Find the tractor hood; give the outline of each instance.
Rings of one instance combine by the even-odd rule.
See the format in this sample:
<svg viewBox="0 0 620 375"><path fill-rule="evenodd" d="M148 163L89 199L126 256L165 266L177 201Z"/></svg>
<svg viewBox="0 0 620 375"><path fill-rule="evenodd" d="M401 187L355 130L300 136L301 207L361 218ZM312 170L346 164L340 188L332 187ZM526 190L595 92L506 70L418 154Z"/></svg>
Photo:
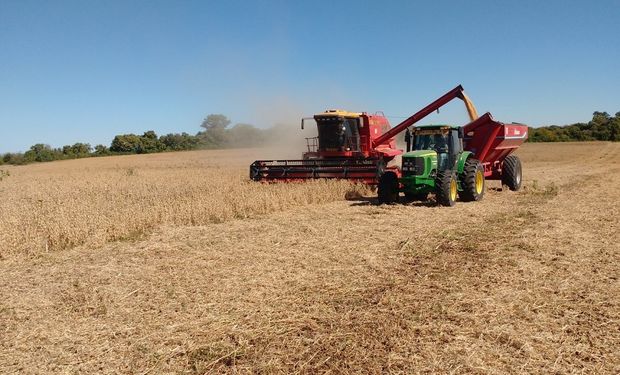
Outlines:
<svg viewBox="0 0 620 375"><path fill-rule="evenodd" d="M414 150L416 151L411 151L404 154L403 153L403 158L412 157L432 157L437 155L435 151L433 150Z"/></svg>

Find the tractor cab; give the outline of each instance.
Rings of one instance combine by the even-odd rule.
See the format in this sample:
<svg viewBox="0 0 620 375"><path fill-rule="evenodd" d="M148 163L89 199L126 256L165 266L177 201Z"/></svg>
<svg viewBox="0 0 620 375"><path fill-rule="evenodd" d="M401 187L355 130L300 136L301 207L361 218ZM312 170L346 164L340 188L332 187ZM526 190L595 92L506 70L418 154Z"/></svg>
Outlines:
<svg viewBox="0 0 620 375"><path fill-rule="evenodd" d="M437 159L437 169L441 170L452 169L463 150L461 128L459 127L444 125L427 125L417 127L412 131L408 130L405 134L405 138L408 153L412 151L420 156L432 156L427 151L434 151ZM417 153L414 151L421 151Z"/></svg>

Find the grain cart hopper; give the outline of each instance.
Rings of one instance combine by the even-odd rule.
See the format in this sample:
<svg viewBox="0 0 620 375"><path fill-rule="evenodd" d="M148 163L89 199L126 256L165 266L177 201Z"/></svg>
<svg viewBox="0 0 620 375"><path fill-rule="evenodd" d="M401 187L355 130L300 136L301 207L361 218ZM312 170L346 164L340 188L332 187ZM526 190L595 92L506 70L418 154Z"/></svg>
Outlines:
<svg viewBox="0 0 620 375"><path fill-rule="evenodd" d="M307 138L308 149L299 160L258 160L250 165L250 178L255 181L296 181L319 178L335 178L353 180L375 185L379 178L385 171L389 171L398 178L400 174L398 167L387 165L396 155L401 155L403 151L396 148L394 137L439 108L456 98L462 99L465 103L472 121L477 117L475 110L460 85L444 95L393 128L385 116L377 114L358 113L339 110L329 110L312 116L317 125L318 138ZM302 119L301 127L304 128L304 121L309 119Z"/></svg>
<svg viewBox="0 0 620 375"><path fill-rule="evenodd" d="M400 177L395 173L387 172L381 176L378 188L378 196L380 203L391 203L399 200L399 192L404 192L406 197L411 200L426 200L430 192L435 194L437 203L446 206L454 206L458 195L462 201L476 201L483 198L485 187L485 179L500 180L512 190L520 190L522 179L521 163L517 156L510 154L527 139L528 129L526 125L514 123L506 124L494 120L489 112L462 127L445 125L434 125L418 126L404 133L408 151L402 156L402 173Z"/></svg>

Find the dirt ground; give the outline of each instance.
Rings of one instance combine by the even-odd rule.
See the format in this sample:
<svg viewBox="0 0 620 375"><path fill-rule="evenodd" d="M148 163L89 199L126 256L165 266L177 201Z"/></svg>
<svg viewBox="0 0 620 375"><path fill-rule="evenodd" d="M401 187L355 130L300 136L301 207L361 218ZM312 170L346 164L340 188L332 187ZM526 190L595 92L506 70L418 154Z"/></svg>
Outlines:
<svg viewBox="0 0 620 375"><path fill-rule="evenodd" d="M84 246L27 258L14 256L0 260L0 373L124 373L145 374L176 373L543 373L620 373L620 144L600 143L526 144L518 152L523 161L525 188L520 192L501 191L499 183L490 181L483 201L447 208L418 203L379 207L371 198L299 206L262 216L197 226L163 225L142 239L112 242L99 247ZM250 160L236 160L244 174Z"/></svg>

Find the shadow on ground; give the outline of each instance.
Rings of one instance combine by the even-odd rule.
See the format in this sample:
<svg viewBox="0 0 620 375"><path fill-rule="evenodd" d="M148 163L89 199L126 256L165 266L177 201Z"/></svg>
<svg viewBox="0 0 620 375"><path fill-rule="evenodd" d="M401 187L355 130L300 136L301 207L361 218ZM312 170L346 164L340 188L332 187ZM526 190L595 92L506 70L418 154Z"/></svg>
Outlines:
<svg viewBox="0 0 620 375"><path fill-rule="evenodd" d="M399 202L386 205L400 205L418 207L433 207L438 206L434 200L420 201L413 201L409 200L404 197L400 197ZM384 205L379 203L377 197L355 197L357 198L346 199L351 202L350 206L379 206Z"/></svg>

